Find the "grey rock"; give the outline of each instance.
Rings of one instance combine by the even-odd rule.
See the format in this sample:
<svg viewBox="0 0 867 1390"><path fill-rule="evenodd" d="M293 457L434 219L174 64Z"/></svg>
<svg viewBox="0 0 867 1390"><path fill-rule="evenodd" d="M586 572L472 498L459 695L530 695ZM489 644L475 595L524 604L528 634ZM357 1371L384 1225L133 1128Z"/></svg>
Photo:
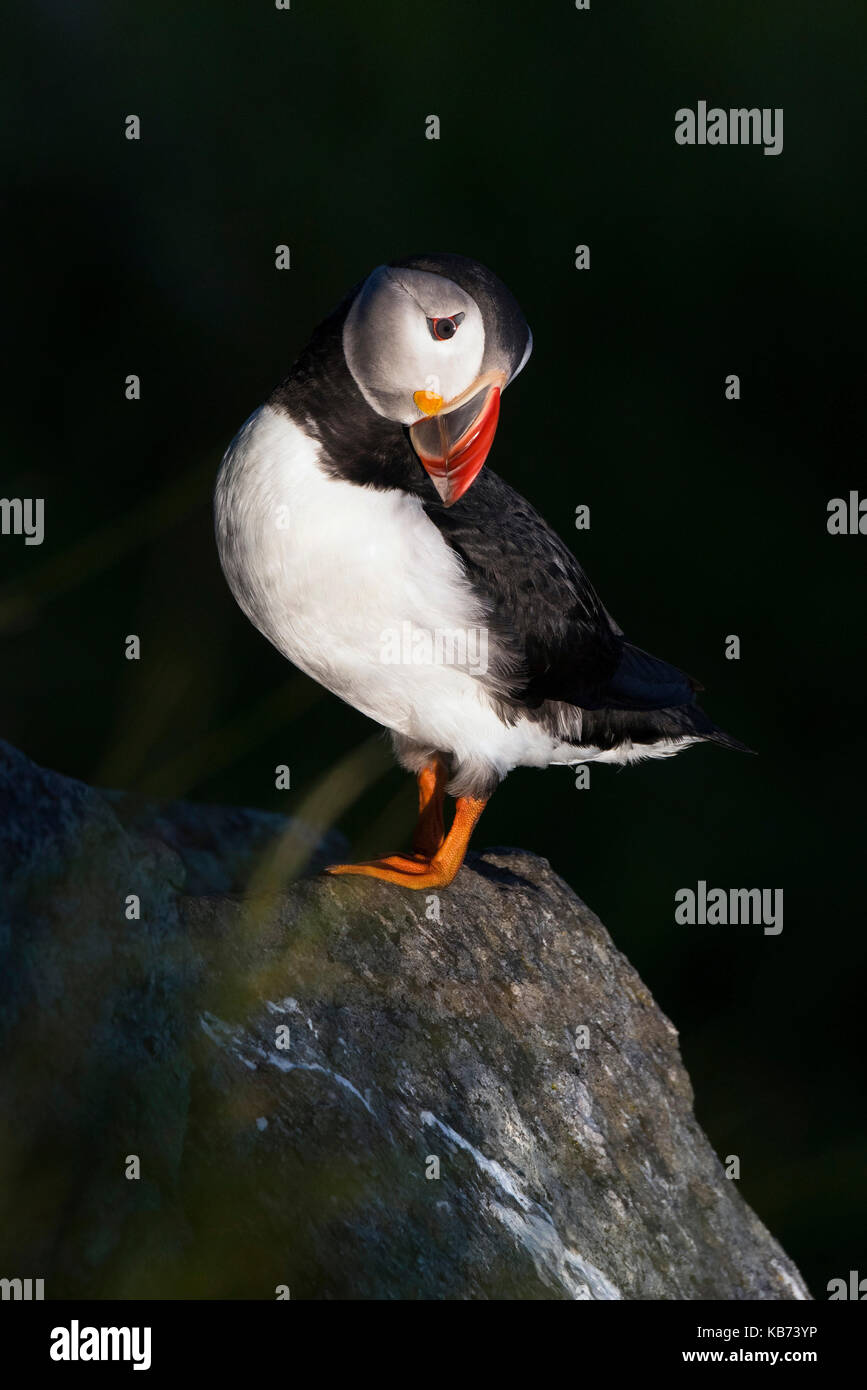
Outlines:
<svg viewBox="0 0 867 1390"><path fill-rule="evenodd" d="M315 865L336 851L302 828L261 812L179 804L140 804L45 771L0 744L0 1107L11 1122L0 1147L0 1273L45 1278L47 1297L274 1297L282 1285L296 1299L808 1299L799 1272L740 1197L693 1117L691 1086L679 1056L676 1032L595 916L543 860L512 849L472 855L453 886L433 897L362 878L307 878L283 886L267 879L275 844L305 837ZM141 898L141 920L126 920L123 903L132 892ZM141 1177L126 1178L131 1155L139 1158Z"/></svg>

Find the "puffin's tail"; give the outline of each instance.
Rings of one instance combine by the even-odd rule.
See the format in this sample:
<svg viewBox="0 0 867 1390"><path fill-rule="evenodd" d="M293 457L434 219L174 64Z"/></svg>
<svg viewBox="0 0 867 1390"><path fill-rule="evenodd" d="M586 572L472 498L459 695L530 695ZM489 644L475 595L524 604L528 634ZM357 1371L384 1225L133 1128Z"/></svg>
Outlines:
<svg viewBox="0 0 867 1390"><path fill-rule="evenodd" d="M736 739L714 724L705 711L695 703L683 709L668 712L680 717L687 730L705 742L710 742L729 749L754 755L757 751Z"/></svg>
<svg viewBox="0 0 867 1390"><path fill-rule="evenodd" d="M648 742L655 731L664 736L693 736L733 750L751 753L755 751L717 727L696 701L696 692L705 688L690 675L628 642L624 642L620 663L616 672L603 691L601 701L610 717L617 711L629 736L637 743Z"/></svg>
<svg viewBox="0 0 867 1390"><path fill-rule="evenodd" d="M755 751L717 727L698 705L691 703L648 710L630 709L611 709L581 710L579 743L585 746L594 746L604 749L613 749L624 743L630 743L638 749L643 745L652 746L664 740L676 743L694 741L711 742L730 749L750 753Z"/></svg>
<svg viewBox="0 0 867 1390"><path fill-rule="evenodd" d="M706 740L732 750L757 755L757 751L740 741L734 738L716 726L712 726L712 731L704 735Z"/></svg>

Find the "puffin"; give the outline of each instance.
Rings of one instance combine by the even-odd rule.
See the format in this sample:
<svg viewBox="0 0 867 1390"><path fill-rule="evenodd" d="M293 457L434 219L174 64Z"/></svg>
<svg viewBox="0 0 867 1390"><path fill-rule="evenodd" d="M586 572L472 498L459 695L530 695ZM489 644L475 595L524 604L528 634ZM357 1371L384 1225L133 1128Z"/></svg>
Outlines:
<svg viewBox="0 0 867 1390"><path fill-rule="evenodd" d="M469 257L439 253L415 255L376 267L320 325L285 378L243 425L222 457L214 495L216 542L223 571L240 609L284 657L331 692L389 731L398 763L417 779L419 812L410 852L333 866L325 872L373 877L417 891L445 888L460 870L473 831L495 788L512 769L595 763L622 764L668 756L702 742L751 751L716 726L695 701L699 682L630 642L603 604L572 552L528 501L486 465L498 425L501 395L526 365L534 343L530 329L512 293L493 272ZM448 830L443 815L446 794L456 802Z"/></svg>

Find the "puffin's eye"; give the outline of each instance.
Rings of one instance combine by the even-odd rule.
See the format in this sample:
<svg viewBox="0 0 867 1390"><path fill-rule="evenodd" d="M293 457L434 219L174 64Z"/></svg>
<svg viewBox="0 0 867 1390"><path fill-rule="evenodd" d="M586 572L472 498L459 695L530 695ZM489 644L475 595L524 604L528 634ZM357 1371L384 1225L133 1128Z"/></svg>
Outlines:
<svg viewBox="0 0 867 1390"><path fill-rule="evenodd" d="M436 340L445 341L453 337L465 316L464 312L459 312L453 316L438 318L427 318L430 333Z"/></svg>

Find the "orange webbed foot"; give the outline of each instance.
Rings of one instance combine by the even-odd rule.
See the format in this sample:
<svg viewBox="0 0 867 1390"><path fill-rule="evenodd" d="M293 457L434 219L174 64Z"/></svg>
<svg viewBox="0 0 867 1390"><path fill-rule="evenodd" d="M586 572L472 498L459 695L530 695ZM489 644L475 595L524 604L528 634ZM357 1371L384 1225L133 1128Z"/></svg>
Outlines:
<svg viewBox="0 0 867 1390"><path fill-rule="evenodd" d="M416 890L433 889L447 887L455 878L464 860L470 837L486 803L472 798L458 798L454 821L448 833L433 854L391 855L380 859L354 864L342 864L330 867L327 872L334 875L351 874L371 877Z"/></svg>

